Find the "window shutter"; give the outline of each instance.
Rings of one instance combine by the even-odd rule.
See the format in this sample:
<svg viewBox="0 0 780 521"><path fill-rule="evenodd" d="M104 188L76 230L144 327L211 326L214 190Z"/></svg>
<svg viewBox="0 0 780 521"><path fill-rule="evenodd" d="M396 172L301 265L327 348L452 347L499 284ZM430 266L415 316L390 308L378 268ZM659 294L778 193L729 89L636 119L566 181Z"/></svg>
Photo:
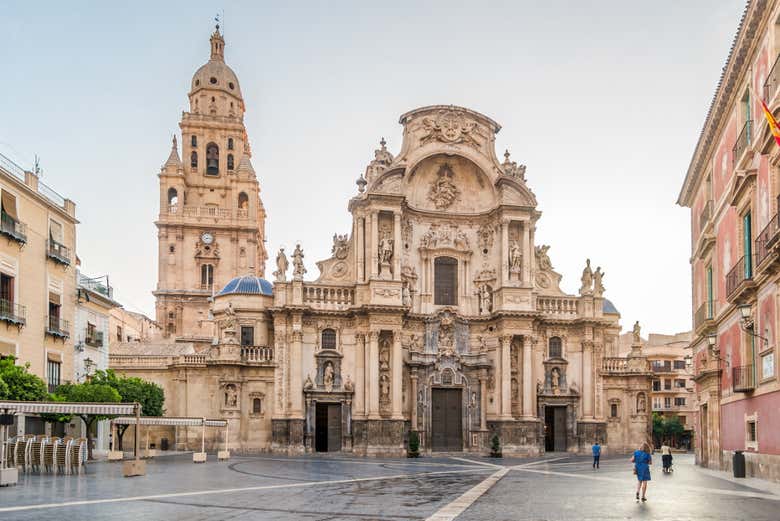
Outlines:
<svg viewBox="0 0 780 521"><path fill-rule="evenodd" d="M19 220L17 215L16 200L15 196L8 192L4 190L2 192L2 211L15 220Z"/></svg>
<svg viewBox="0 0 780 521"><path fill-rule="evenodd" d="M54 220L50 220L50 239L60 244L64 243L63 242L63 234L62 225Z"/></svg>

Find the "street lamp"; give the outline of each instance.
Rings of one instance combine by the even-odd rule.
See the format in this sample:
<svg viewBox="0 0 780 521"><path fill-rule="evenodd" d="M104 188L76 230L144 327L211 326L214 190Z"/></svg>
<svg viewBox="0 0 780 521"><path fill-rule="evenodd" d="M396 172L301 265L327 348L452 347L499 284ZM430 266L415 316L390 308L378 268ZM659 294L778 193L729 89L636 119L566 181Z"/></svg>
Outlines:
<svg viewBox="0 0 780 521"><path fill-rule="evenodd" d="M742 329L753 337L763 340L765 346L768 346L770 340L754 332L754 321L752 315L752 307L749 303L738 306L739 312L740 312Z"/></svg>
<svg viewBox="0 0 780 521"><path fill-rule="evenodd" d="M714 348L717 342L717 334L712 333L714 334L709 334L707 337L707 341L710 348Z"/></svg>

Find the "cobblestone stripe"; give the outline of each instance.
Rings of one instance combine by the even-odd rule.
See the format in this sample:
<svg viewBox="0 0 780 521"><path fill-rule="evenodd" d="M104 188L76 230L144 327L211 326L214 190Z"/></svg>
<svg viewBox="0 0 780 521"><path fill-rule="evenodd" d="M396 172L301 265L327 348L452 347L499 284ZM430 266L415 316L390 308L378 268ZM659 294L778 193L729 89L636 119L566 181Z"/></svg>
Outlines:
<svg viewBox="0 0 780 521"><path fill-rule="evenodd" d="M431 516L426 519L426 521L452 521L476 501L480 497L499 481L509 470L509 468L502 468L483 481L473 487L452 502L444 506Z"/></svg>

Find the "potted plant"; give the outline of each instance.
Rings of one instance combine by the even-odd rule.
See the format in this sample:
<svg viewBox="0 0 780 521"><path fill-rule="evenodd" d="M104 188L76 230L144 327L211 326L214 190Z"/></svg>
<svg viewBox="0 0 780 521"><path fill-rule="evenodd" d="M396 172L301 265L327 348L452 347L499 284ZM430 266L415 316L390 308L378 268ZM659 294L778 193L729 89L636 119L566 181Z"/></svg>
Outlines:
<svg viewBox="0 0 780 521"><path fill-rule="evenodd" d="M490 457L497 458L501 458L502 455L499 436L496 432L491 439L491 448Z"/></svg>
<svg viewBox="0 0 780 521"><path fill-rule="evenodd" d="M411 458L415 458L419 457L419 435L417 431L410 431L409 438L409 444L408 448L407 457Z"/></svg>

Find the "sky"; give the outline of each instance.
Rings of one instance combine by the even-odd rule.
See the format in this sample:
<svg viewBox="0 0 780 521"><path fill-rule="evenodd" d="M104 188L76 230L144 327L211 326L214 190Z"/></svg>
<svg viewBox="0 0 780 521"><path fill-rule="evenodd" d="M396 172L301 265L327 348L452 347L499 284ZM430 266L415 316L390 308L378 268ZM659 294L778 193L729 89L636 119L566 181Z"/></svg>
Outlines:
<svg viewBox="0 0 780 521"><path fill-rule="evenodd" d="M157 278L157 238L154 223L159 210L158 172L167 158L195 70L208 60L214 14L223 10L227 62L238 74L246 106L245 120L267 216L267 247L272 260L279 247L302 243L311 280L318 275L314 261L329 257L333 233L348 233L352 223L346 205L382 136L396 154L402 141L398 116L416 107L454 103L488 115L504 127L495 138L498 155L508 148L514 161L527 165L526 177L543 214L537 225L536 244L551 244L549 254L566 292L576 293L586 257L605 271L606 296L620 309L624 330L639 320L645 332L677 333L691 329L690 212L675 203L744 6L744 0L622 1L343 2L125 2L29 2L1 0L0 150L28 169L39 155L45 183L76 202L79 221L77 249L85 275L109 275L117 299L128 309L154 315L153 291Z"/></svg>

